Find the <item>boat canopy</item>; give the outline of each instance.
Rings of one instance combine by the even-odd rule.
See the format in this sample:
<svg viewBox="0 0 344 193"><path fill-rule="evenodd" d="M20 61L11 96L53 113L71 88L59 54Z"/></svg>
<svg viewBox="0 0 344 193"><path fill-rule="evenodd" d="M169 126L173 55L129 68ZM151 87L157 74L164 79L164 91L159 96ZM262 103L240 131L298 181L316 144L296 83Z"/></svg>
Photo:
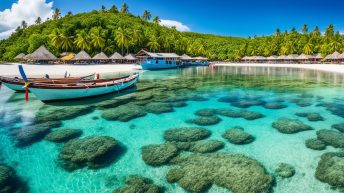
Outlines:
<svg viewBox="0 0 344 193"><path fill-rule="evenodd" d="M182 58L182 57L174 53L155 53L149 52L145 50L142 50L137 53L138 58L139 57L145 57L160 58L174 58L178 59Z"/></svg>

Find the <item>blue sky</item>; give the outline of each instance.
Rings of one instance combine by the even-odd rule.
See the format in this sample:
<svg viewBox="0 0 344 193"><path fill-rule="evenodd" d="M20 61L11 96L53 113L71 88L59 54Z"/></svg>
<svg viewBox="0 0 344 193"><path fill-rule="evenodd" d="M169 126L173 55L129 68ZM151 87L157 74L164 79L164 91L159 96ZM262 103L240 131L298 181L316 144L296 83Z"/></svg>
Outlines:
<svg viewBox="0 0 344 193"><path fill-rule="evenodd" d="M337 30L344 32L344 1L340 0L321 0L317 1L313 0L262 0L258 1L248 0L223 0L221 1L211 0L127 0L53 0L53 8L59 7L63 14L71 10L74 14L100 8L104 4L108 9L113 3L119 8L125 1L129 6L129 10L136 15L141 14L146 9L151 11L152 15L158 15L161 19L165 19L178 21L189 27L192 31L204 33L209 33L222 35L239 36L245 37L257 35L268 35L274 33L277 27L283 30L295 27L299 30L304 23L308 24L311 30L317 24L323 32L330 23L334 24ZM0 11L11 8L12 4L19 0L1 0ZM45 0L36 0L40 2ZM48 3L52 0L46 0Z"/></svg>

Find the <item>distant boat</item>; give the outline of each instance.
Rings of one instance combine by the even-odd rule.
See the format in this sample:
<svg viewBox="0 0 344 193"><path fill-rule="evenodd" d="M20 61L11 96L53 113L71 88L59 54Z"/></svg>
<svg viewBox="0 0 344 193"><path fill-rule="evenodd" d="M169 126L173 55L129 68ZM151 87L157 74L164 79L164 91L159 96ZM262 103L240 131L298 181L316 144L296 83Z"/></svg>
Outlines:
<svg viewBox="0 0 344 193"><path fill-rule="evenodd" d="M62 81L65 83L68 81L70 82L81 81L87 81L88 78L93 77L94 77L94 74L93 74L91 75L90 75L82 77L76 77L58 78L51 79L49 78L29 78L29 82L34 83L34 82L41 83L58 83ZM24 88L25 82L23 79L16 77L13 78L5 77L0 76L0 81L8 88L17 92L24 92L25 90L25 86Z"/></svg>
<svg viewBox="0 0 344 193"><path fill-rule="evenodd" d="M101 79L84 82L78 82L70 83L66 82L64 85L62 82L58 84L34 83L29 85L29 90L40 100L46 102L53 101L68 100L84 98L92 97L111 93L123 90L135 85L139 78L139 74L136 73L132 75L119 78L107 79Z"/></svg>
<svg viewBox="0 0 344 193"><path fill-rule="evenodd" d="M143 50L142 50L137 54L137 58L139 58L139 63L141 66L143 70L154 70L167 69L178 68L182 66L181 57L174 53L153 53Z"/></svg>

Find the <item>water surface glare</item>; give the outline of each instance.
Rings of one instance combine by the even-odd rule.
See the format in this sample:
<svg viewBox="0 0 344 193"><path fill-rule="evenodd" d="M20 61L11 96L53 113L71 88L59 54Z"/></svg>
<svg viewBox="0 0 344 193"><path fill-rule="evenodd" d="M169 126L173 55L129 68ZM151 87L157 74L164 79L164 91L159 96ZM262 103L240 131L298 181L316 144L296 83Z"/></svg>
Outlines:
<svg viewBox="0 0 344 193"><path fill-rule="evenodd" d="M258 67L197 67L174 70L143 72L139 82L136 87L123 92L84 100L45 104L39 101L31 94L29 103L24 102L24 93L15 93L2 85L0 92L0 156L1 162L14 168L20 178L27 183L30 193L60 193L64 192L87 193L99 192L109 193L125 185L125 178L131 175L139 175L152 179L156 185L164 187L165 192L187 192L177 183L168 183L165 176L173 166L167 164L159 167L148 166L142 159L141 150L143 146L166 143L164 132L170 128L199 127L209 130L211 134L207 139L222 141L225 146L218 151L245 155L256 160L266 169L266 173L276 178L271 192L280 193L286 192L321 193L341 192L314 177L321 155L327 152L343 152L343 147L336 148L330 145L324 150L312 150L305 146L305 140L317 138L316 132L322 129L338 131L330 126L344 122L344 76L340 74L301 69ZM59 155L65 143L48 141L46 137L49 133L67 128L81 130L82 134L79 138L94 136L109 136L115 139L121 147L121 152L115 152L118 156L105 165L96 165L94 160L80 165L75 169L73 164L67 166L62 164ZM297 119L313 129L290 134L282 133L272 126L279 118ZM247 144L233 144L221 136L229 129L238 126L242 127L246 133L254 136L254 141ZM219 113L206 120L194 114L198 110L210 108L218 110L225 108L237 112L239 117L224 116ZM275 170L280 163L287 163L295 167L295 175L289 179L276 176ZM32 124L51 123L58 121L51 129L32 133ZM305 117L296 116L297 113L317 113L324 119L315 121ZM214 184L209 188L208 193L226 192L230 191ZM193 153L181 150L179 155L188 155ZM257 113L264 116L255 118L249 112ZM218 122L211 123L214 117L220 118Z"/></svg>

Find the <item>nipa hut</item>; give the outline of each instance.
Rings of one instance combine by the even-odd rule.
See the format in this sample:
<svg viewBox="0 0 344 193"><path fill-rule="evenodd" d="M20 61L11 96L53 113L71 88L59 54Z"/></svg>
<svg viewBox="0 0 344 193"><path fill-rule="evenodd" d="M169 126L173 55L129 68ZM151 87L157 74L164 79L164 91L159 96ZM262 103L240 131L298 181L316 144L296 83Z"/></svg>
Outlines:
<svg viewBox="0 0 344 193"><path fill-rule="evenodd" d="M117 52L116 52L110 56L109 59L113 61L111 62L118 63L122 63L125 59L122 55Z"/></svg>
<svg viewBox="0 0 344 193"><path fill-rule="evenodd" d="M14 59L17 60L23 60L26 55L23 53L18 54Z"/></svg>
<svg viewBox="0 0 344 193"><path fill-rule="evenodd" d="M129 54L125 56L125 60L130 63L135 63L139 60L133 55L135 54Z"/></svg>
<svg viewBox="0 0 344 193"><path fill-rule="evenodd" d="M327 55L324 59L325 60L331 62L338 62L339 60L340 53L336 52L332 53L334 54Z"/></svg>
<svg viewBox="0 0 344 193"><path fill-rule="evenodd" d="M188 61L193 60L193 58L185 54L184 54L181 56L181 60Z"/></svg>
<svg viewBox="0 0 344 193"><path fill-rule="evenodd" d="M86 64L90 62L90 60L92 60L91 56L83 50L81 51L77 54L76 54L72 60L73 61L78 64Z"/></svg>
<svg viewBox="0 0 344 193"><path fill-rule="evenodd" d="M34 61L40 63L44 63L57 60L57 58L50 52L47 49L43 44L42 46L37 49L37 50L32 53L25 56L24 59Z"/></svg>

